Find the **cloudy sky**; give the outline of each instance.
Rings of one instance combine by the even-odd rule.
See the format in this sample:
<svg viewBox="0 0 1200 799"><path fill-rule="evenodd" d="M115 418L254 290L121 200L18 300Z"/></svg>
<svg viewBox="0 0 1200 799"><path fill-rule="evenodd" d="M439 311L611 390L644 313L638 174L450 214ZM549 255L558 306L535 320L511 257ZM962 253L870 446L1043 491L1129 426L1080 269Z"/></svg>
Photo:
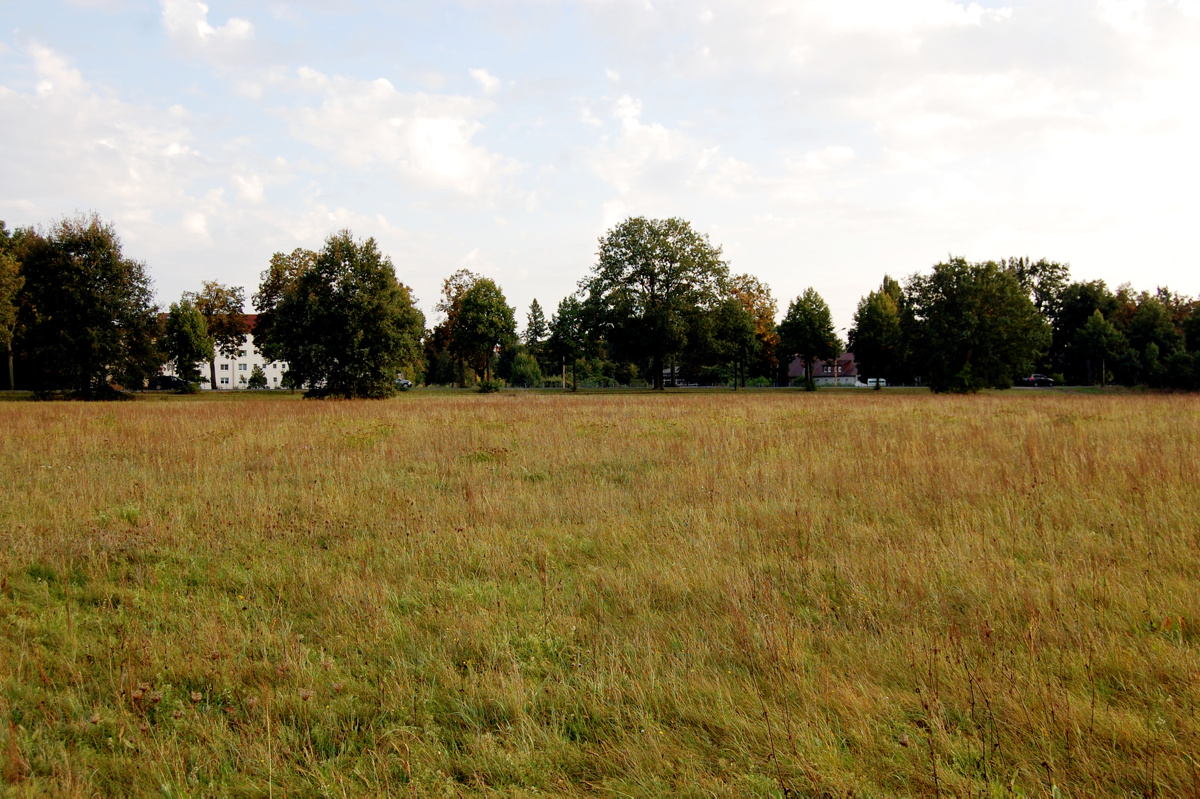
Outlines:
<svg viewBox="0 0 1200 799"><path fill-rule="evenodd" d="M771 285L781 306L811 284L831 303L839 326L848 326L857 300L887 273L904 277L954 253L976 260L1024 255L1071 262L1074 277L1200 294L1200 0L1013 0L961 3L944 0L291 0L0 0L0 215L10 226L43 223L76 210L95 210L116 225L130 255L147 261L163 304L209 278L254 288L272 252L317 246L334 229L376 238L430 316L444 276L463 266L497 279L521 318L534 296L549 310L588 272L602 231L628 215L683 216L722 247L734 271L755 273Z"/></svg>

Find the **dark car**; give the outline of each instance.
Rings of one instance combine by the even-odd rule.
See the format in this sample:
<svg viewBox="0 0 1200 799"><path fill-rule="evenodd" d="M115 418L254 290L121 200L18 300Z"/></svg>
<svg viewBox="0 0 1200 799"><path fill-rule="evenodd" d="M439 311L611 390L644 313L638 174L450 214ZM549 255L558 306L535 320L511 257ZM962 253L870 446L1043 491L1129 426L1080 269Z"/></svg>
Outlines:
<svg viewBox="0 0 1200 799"><path fill-rule="evenodd" d="M1053 379L1044 375L1038 374L1034 374L1020 379L1017 384L1024 387L1053 387L1055 383Z"/></svg>
<svg viewBox="0 0 1200 799"><path fill-rule="evenodd" d="M181 377L166 375L160 375L153 378L149 381L149 389L159 391L180 390L185 388L187 384Z"/></svg>

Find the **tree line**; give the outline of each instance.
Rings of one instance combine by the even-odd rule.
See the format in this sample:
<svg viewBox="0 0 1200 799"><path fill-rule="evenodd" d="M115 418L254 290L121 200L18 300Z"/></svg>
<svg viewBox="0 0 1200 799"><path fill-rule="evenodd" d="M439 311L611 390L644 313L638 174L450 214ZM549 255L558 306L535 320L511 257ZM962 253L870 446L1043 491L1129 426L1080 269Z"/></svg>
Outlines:
<svg viewBox="0 0 1200 799"><path fill-rule="evenodd" d="M429 329L410 289L397 279L394 266L373 241L342 230L328 237L320 249L274 254L251 300L258 314L252 331L245 316L246 290L210 281L160 310L144 264L125 257L114 227L93 214L66 218L46 228L0 228L0 342L7 355L7 386L91 398L115 397L146 385L169 361L191 389L216 377L215 357L237 355L248 331L266 359L287 363L285 383L317 397L386 397L408 381L494 390L501 385L538 386L569 377L571 385L647 385L660 389L678 380L709 385L787 385L794 358L804 364L803 384L814 389L814 362L853 352L860 376L954 392L1007 387L1035 370L1072 384L1119 384L1200 389L1200 301L1170 291L1136 292L1127 284L1110 291L1103 281L1071 282L1067 264L1022 258L974 263L953 257L901 282L888 276L860 301L845 341L837 334L828 305L813 287L791 300L780 322L771 288L751 274L732 274L720 248L682 219L628 218L601 236L593 268L550 315L534 299L518 337L515 312L494 280L462 269L445 279L436 309L442 320ZM265 386L265 376L257 369L249 384Z"/></svg>

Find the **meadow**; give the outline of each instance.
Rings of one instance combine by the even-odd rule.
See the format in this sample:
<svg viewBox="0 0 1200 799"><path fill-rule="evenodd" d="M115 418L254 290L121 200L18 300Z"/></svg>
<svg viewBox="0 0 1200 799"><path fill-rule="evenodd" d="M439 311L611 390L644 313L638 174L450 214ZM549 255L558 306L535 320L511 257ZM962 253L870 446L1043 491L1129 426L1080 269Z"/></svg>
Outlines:
<svg viewBox="0 0 1200 799"><path fill-rule="evenodd" d="M1200 795L1200 640L1200 397L1015 391L956 397L883 390L583 394L412 392L381 402L313 401L275 395L151 398L116 404L0 402L0 774L10 795L198 795L1007 796Z"/></svg>

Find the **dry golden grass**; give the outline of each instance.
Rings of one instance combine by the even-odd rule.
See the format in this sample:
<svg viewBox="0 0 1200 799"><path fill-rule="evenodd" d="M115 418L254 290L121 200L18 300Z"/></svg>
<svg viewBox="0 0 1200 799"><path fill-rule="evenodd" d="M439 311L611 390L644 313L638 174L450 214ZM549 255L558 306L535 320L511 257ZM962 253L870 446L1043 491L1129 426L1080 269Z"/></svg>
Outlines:
<svg viewBox="0 0 1200 799"><path fill-rule="evenodd" d="M972 397L847 391L586 395L411 393L387 402L309 402L271 395L105 404L1 403L0 766L11 791L61 794L400 794L806 795L1195 795L1200 792L1197 630L1200 608L1200 400L1192 396L1089 396L1019 391Z"/></svg>

